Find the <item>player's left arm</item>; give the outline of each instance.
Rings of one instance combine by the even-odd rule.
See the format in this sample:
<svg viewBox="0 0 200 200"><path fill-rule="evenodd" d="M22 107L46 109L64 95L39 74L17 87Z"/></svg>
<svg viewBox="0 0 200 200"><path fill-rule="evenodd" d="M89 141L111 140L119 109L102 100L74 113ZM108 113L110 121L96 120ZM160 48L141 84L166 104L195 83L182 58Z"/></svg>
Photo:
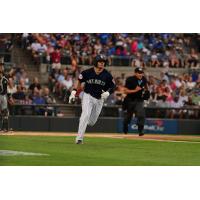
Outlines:
<svg viewBox="0 0 200 200"><path fill-rule="evenodd" d="M109 82L108 86L109 85L107 92L108 91L111 95L113 93L116 87L115 81L113 77L111 75Z"/></svg>
<svg viewBox="0 0 200 200"><path fill-rule="evenodd" d="M113 93L116 87L116 85L113 77L112 76L111 74L108 80L107 87L106 86L107 90L103 91L105 90L102 90L101 98L105 100L107 99L109 95Z"/></svg>

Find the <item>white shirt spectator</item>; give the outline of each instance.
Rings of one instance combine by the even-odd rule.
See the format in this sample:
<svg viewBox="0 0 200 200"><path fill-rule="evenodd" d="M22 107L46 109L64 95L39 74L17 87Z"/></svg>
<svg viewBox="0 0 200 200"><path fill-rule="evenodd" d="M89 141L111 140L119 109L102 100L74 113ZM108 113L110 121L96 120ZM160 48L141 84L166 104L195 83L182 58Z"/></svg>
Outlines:
<svg viewBox="0 0 200 200"><path fill-rule="evenodd" d="M178 102L173 101L170 103L170 107L175 108L179 108L183 107L182 102L178 101Z"/></svg>
<svg viewBox="0 0 200 200"><path fill-rule="evenodd" d="M157 55L155 54L154 53L151 57L151 60L154 61L158 59Z"/></svg>
<svg viewBox="0 0 200 200"><path fill-rule="evenodd" d="M63 86L67 88L68 89L70 89L73 85L73 83L72 78L68 78L67 81L65 78L62 82Z"/></svg>
<svg viewBox="0 0 200 200"><path fill-rule="evenodd" d="M16 93L17 91L16 85L11 88L8 86L7 87L7 93L10 94Z"/></svg>
<svg viewBox="0 0 200 200"><path fill-rule="evenodd" d="M94 47L97 53L98 52L99 53L102 49L102 45L99 43L100 44L95 44Z"/></svg>
<svg viewBox="0 0 200 200"><path fill-rule="evenodd" d="M175 80L175 84L177 88L179 88L183 85L182 84L178 78Z"/></svg>
<svg viewBox="0 0 200 200"><path fill-rule="evenodd" d="M61 74L57 77L57 81L60 83L62 83L64 80L65 79L63 74Z"/></svg>
<svg viewBox="0 0 200 200"><path fill-rule="evenodd" d="M135 66L136 67L141 67L141 63L139 59L137 57L135 60L134 58Z"/></svg>
<svg viewBox="0 0 200 200"><path fill-rule="evenodd" d="M179 101L182 106L184 106L184 103L188 101L188 96L179 96Z"/></svg>
<svg viewBox="0 0 200 200"><path fill-rule="evenodd" d="M165 73L162 78L162 80L164 80L168 83L169 83L169 79L167 75Z"/></svg>
<svg viewBox="0 0 200 200"><path fill-rule="evenodd" d="M37 42L35 42L31 44L31 49L37 52L39 51L37 50L41 48L41 44Z"/></svg>
<svg viewBox="0 0 200 200"><path fill-rule="evenodd" d="M22 36L24 38L26 38L30 35L27 33L23 33Z"/></svg>
<svg viewBox="0 0 200 200"><path fill-rule="evenodd" d="M187 88L191 90L195 87L196 83L194 82L187 82L186 85Z"/></svg>
<svg viewBox="0 0 200 200"><path fill-rule="evenodd" d="M42 44L38 50L38 52L43 53L47 51L47 46L44 44Z"/></svg>

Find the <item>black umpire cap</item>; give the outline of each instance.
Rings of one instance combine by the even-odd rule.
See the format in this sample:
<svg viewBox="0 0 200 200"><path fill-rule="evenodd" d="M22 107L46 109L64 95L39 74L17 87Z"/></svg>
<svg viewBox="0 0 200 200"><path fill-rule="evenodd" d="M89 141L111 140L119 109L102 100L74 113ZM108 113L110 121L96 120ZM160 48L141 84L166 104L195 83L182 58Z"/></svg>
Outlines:
<svg viewBox="0 0 200 200"><path fill-rule="evenodd" d="M135 70L135 73L140 73L140 74L144 73L143 69L141 67L137 67Z"/></svg>

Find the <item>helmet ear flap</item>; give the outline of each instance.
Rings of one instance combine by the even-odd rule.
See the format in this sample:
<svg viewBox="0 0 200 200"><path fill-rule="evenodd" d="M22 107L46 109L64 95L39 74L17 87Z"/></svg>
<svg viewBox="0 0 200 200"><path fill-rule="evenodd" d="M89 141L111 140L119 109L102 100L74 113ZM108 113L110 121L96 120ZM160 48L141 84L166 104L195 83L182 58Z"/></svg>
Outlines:
<svg viewBox="0 0 200 200"><path fill-rule="evenodd" d="M96 58L93 60L93 64L96 68L97 66L97 62L98 62Z"/></svg>

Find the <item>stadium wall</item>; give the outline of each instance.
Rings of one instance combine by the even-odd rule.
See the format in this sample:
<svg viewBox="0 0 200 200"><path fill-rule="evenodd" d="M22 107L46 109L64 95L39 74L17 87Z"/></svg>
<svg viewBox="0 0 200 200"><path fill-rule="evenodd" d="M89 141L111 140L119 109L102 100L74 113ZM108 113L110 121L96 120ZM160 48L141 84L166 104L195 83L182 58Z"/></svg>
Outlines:
<svg viewBox="0 0 200 200"><path fill-rule="evenodd" d="M77 132L79 119L78 117L74 118L64 117L60 118L56 117L32 116L10 116L10 125L14 130L19 131L38 131L61 132ZM191 135L200 135L200 120L188 120L184 119L180 120L174 119L147 119L145 125L145 133L164 134L175 134L184 135L182 134ZM97 122L94 127L88 127L86 132L116 133L122 133L122 127L123 119L121 118L105 117L101 117ZM135 124L136 120L132 120L129 129L130 133L137 133L137 128Z"/></svg>

